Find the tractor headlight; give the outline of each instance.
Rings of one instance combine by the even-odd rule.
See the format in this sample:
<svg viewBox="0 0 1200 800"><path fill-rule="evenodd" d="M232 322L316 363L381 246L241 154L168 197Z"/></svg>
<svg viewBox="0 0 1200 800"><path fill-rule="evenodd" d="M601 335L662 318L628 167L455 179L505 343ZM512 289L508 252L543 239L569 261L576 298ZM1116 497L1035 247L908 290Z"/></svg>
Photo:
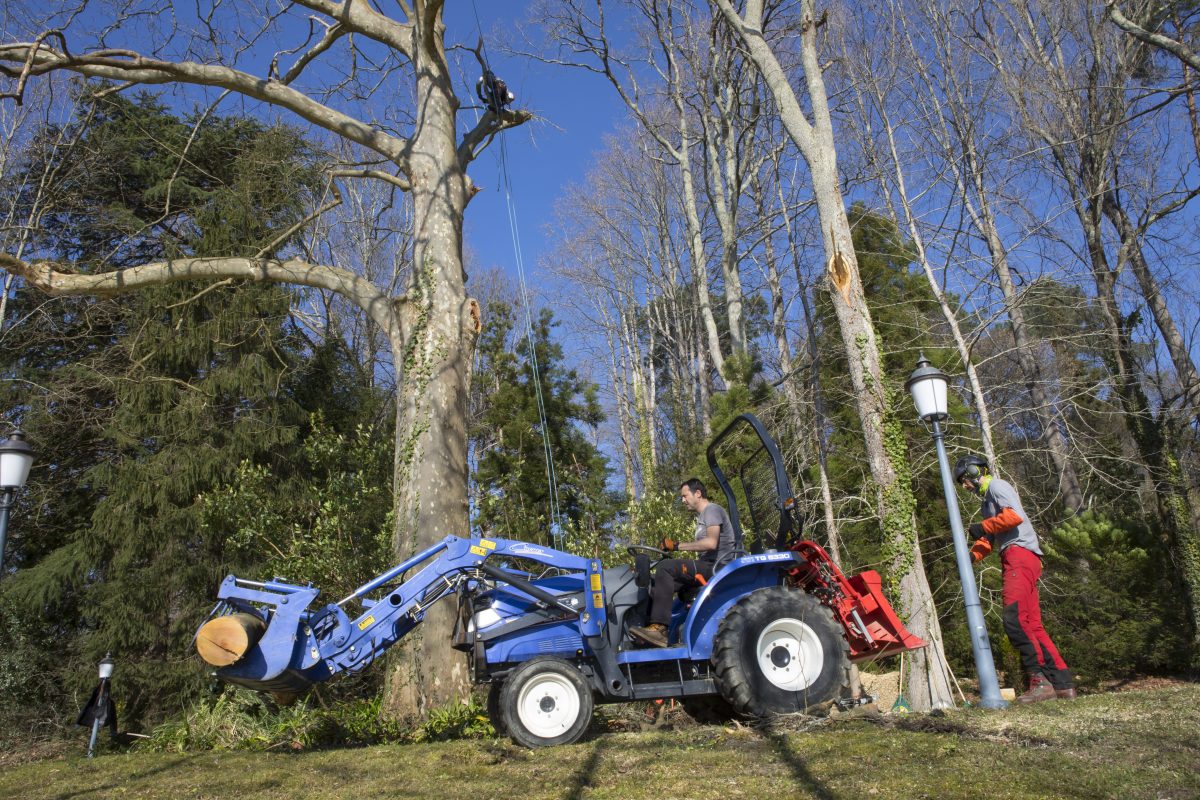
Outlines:
<svg viewBox="0 0 1200 800"><path fill-rule="evenodd" d="M503 619L499 613L492 607L477 610L472 617L468 625L468 631L483 630L499 622Z"/></svg>

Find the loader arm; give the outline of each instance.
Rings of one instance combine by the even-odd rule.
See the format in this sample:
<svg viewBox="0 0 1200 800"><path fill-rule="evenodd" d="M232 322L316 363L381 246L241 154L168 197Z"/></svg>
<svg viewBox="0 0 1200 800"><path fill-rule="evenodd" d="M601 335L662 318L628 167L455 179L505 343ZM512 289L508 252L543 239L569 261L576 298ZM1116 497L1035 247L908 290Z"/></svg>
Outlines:
<svg viewBox="0 0 1200 800"><path fill-rule="evenodd" d="M600 563L521 541L449 536L369 581L338 602L312 610L308 609L320 590L277 581L257 582L229 576L220 585L218 605L197 633L198 640L214 620L230 614L251 614L266 622L265 632L233 663L216 670L220 679L262 690L295 693L343 672L359 672L424 620L427 609L445 597L465 591L477 591L503 584L507 592L519 591L534 600L536 607L551 619L576 618L585 641L598 641L606 619ZM546 590L497 565L505 557L527 559L570 572L589 573L588 585L593 588L586 600Z"/></svg>

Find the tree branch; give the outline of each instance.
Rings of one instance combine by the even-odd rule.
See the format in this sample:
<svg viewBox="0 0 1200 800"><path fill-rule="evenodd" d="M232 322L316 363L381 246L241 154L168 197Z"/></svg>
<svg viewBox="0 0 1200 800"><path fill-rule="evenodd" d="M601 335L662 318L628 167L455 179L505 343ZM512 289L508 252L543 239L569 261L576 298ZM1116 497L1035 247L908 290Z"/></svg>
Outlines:
<svg viewBox="0 0 1200 800"><path fill-rule="evenodd" d="M499 132L526 123L534 118L534 114L530 111L505 109L499 116L489 108L482 116L474 128L465 134L457 149L458 158L464 169L479 155Z"/></svg>
<svg viewBox="0 0 1200 800"><path fill-rule="evenodd" d="M366 178L378 179L393 184L403 191L411 191L411 183L403 177L379 170L363 168L359 169L339 168L328 171L329 175L333 177Z"/></svg>
<svg viewBox="0 0 1200 800"><path fill-rule="evenodd" d="M350 271L337 267L309 263L299 259L193 258L151 263L98 274L82 274L60 271L54 262L40 261L30 263L0 252L0 267L22 278L32 286L52 296L85 295L104 297L115 296L144 287L196 280L229 278L300 285L336 292L361 308L387 332L400 331L400 318L396 308L402 301L387 295L369 281Z"/></svg>
<svg viewBox="0 0 1200 800"><path fill-rule="evenodd" d="M1108 0L1106 4L1109 18L1120 28L1141 41L1171 53L1194 69L1200 70L1200 57L1181 42L1175 40L1161 34L1149 32L1127 18L1116 5L1115 0Z"/></svg>
<svg viewBox="0 0 1200 800"><path fill-rule="evenodd" d="M314 59L326 51L341 37L350 33L339 23L335 23L326 28L325 34L320 41L310 49L301 55L280 80L286 85L290 85Z"/></svg>
<svg viewBox="0 0 1200 800"><path fill-rule="evenodd" d="M43 74L58 70L68 70L85 76L148 84L175 82L223 88L272 105L287 109L317 126L333 132L387 157L403 169L406 165L409 144L407 140L387 134L355 118L317 102L278 81L261 78L223 66L186 62L168 62L146 58L134 52L121 50L102 50L79 56L57 51L37 42L0 45L0 73L12 77ZM20 69L1 62L19 63Z"/></svg>
<svg viewBox="0 0 1200 800"><path fill-rule="evenodd" d="M65 35L59 29L42 32L33 42L19 72L8 70L2 72L11 77L17 77L17 85L15 91L11 93L0 93L0 99L7 98L13 98L18 106L23 106L23 97L26 83L33 69L34 54L43 46L43 42L48 38L53 37L58 39L64 52L68 51Z"/></svg>
<svg viewBox="0 0 1200 800"><path fill-rule="evenodd" d="M345 0L341 4L326 0L293 0L296 4L330 17L336 20L349 31L362 34L395 50L412 60L413 52L411 12L405 10L410 22L401 23L376 10L371 4L360 0Z"/></svg>

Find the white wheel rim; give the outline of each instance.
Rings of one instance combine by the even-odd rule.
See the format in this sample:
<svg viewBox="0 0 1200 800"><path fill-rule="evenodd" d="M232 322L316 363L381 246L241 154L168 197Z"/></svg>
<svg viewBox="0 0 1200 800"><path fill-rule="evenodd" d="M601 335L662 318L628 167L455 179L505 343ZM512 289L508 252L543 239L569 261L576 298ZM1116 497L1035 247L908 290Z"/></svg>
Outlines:
<svg viewBox="0 0 1200 800"><path fill-rule="evenodd" d="M544 674L531 679L520 690L517 703L518 716L523 726L532 734L541 738L554 738L568 731L578 719L581 708L581 702L575 687L566 677L555 674Z"/></svg>
<svg viewBox="0 0 1200 800"><path fill-rule="evenodd" d="M791 618L782 618L774 621L759 636L756 649L759 670L774 686L787 691L800 691L808 688L817 680L823 668L824 654L820 640L811 627L802 621Z"/></svg>

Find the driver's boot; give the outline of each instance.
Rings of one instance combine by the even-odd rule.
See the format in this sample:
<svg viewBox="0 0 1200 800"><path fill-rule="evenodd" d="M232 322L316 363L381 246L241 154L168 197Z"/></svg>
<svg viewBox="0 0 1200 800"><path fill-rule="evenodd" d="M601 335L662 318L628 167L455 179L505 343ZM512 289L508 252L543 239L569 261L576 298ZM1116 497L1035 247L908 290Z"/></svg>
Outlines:
<svg viewBox="0 0 1200 800"><path fill-rule="evenodd" d="M632 627L629 631L630 635L636 639L647 644L658 647L668 647L667 630L667 626L659 623L652 623L644 627Z"/></svg>

